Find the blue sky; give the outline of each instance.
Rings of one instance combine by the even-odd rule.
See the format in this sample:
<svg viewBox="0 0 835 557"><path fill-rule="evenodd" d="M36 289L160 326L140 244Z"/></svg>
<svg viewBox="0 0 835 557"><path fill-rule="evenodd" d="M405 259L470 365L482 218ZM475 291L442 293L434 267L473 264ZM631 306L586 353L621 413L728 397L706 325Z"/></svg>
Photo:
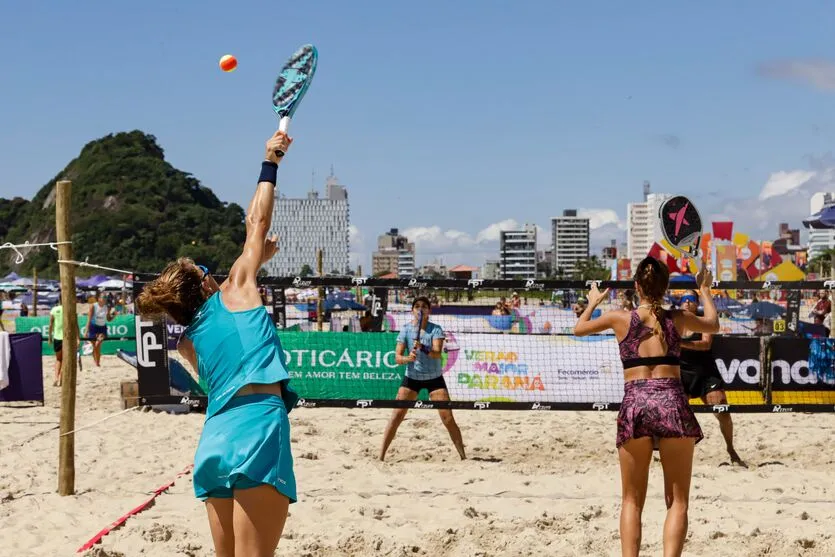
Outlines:
<svg viewBox="0 0 835 557"><path fill-rule="evenodd" d="M642 181L650 179L654 191L690 194L708 215L734 219L749 232L771 239L781 216L796 226L807 212L809 191L829 187L835 166L828 155L835 137L835 6L825 1L784 3L739 2L497 2L203 2L198 4L152 0L141 2L54 2L41 14L37 4L0 0L0 52L5 53L0 83L0 197L31 197L90 141L108 133L140 129L157 137L171 164L196 176L222 199L246 205L253 190L265 140L277 126L268 98L278 69L297 46L310 41L320 49L319 71L290 131L296 140L280 172L280 190L288 196L303 196L314 181L320 190L331 164L349 191L354 246L365 266L377 234L396 226L418 238L418 262L443 255L445 263L478 263L495 252L497 230L530 221L548 230L549 218L573 207L596 217L595 242L622 236L627 202L640 199ZM227 52L239 58L238 71L223 74L216 63ZM759 199L767 186L771 198Z"/></svg>

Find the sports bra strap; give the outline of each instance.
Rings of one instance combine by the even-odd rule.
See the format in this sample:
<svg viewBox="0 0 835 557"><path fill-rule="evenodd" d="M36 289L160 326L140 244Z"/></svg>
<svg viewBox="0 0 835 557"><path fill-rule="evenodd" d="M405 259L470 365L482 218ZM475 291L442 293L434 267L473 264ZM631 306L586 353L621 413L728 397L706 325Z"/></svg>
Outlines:
<svg viewBox="0 0 835 557"><path fill-rule="evenodd" d="M677 356L668 354L664 356L648 357L640 357L623 360L623 368L627 369L640 366L675 365L680 365L680 358Z"/></svg>

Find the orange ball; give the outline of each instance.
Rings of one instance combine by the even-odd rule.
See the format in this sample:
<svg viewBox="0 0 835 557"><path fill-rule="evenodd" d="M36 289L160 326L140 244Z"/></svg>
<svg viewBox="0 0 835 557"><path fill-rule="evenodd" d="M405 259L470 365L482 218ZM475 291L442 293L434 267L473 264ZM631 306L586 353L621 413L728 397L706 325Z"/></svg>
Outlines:
<svg viewBox="0 0 835 557"><path fill-rule="evenodd" d="M220 68L225 72L230 72L235 70L237 66L237 59L232 55L227 54L221 57L219 64Z"/></svg>

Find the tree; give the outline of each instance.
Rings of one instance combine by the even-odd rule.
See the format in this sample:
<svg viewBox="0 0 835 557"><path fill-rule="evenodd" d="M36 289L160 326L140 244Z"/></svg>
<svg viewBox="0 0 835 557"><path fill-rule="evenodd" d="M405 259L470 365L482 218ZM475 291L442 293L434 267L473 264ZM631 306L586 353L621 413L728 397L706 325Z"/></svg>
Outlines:
<svg viewBox="0 0 835 557"><path fill-rule="evenodd" d="M817 255L808 262L807 269L810 273L818 270L822 276L826 276L828 272L830 277L835 278L835 249L829 248Z"/></svg>
<svg viewBox="0 0 835 557"><path fill-rule="evenodd" d="M611 271L608 267L604 266L597 256L592 256L587 259L577 261L576 264L573 278L576 280L611 280Z"/></svg>
<svg viewBox="0 0 835 557"><path fill-rule="evenodd" d="M303 278L312 276L314 274L312 269L308 264L304 264L301 269L299 275L299 276Z"/></svg>

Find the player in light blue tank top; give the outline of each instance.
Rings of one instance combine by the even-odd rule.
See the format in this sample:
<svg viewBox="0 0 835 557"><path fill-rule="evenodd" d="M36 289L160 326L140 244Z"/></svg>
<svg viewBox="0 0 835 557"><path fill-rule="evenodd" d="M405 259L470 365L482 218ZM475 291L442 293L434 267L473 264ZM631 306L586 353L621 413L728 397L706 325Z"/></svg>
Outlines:
<svg viewBox="0 0 835 557"><path fill-rule="evenodd" d="M217 555L272 555L278 544L290 504L297 500L288 415L299 399L291 387L283 349L267 310L262 303L256 280L258 269L276 253L276 238L268 238L275 195L276 172L280 159L275 152L286 152L292 140L280 131L267 141L266 154L256 192L247 212L247 235L242 255L235 261L224 284L218 285L207 268L183 257L168 265L156 279L146 285L136 301L138 314L149 316L165 314L186 329L177 348L208 386L208 404L204 426L195 455L193 477L195 495L205 502Z"/></svg>
<svg viewBox="0 0 835 557"><path fill-rule="evenodd" d="M417 297L412 304L413 321L405 324L398 335L395 355L397 364L406 366L404 377L396 395L396 400L416 400L421 391L425 389L428 393L430 400L449 401L450 397L443 375L442 359L445 337L442 327L429 321L432 305L427 297ZM450 409L438 409L439 414L462 460L466 459L464 444L460 430ZM379 459L383 461L388 448L393 440L400 424L406 415L408 408L395 408L384 432Z"/></svg>

